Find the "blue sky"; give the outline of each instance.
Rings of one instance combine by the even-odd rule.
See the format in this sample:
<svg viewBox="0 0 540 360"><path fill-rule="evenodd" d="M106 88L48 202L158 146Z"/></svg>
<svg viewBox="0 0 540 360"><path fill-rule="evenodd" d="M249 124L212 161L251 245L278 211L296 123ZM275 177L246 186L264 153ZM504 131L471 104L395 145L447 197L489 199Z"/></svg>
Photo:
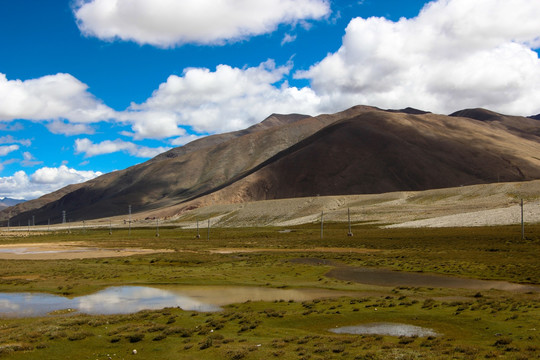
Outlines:
<svg viewBox="0 0 540 360"><path fill-rule="evenodd" d="M538 58L540 43L540 2L533 0L517 0L510 2L491 0L400 1L396 0L261 0L256 2L233 0L216 1L208 0L49 0L0 0L0 197L32 199L71 183L84 181L101 174L142 162L161 152L205 135L244 128L262 120L273 112L316 114L339 111L359 103L387 108L415 107L439 113L448 113L468 107L484 107L509 114L532 115L540 112L540 62Z"/></svg>

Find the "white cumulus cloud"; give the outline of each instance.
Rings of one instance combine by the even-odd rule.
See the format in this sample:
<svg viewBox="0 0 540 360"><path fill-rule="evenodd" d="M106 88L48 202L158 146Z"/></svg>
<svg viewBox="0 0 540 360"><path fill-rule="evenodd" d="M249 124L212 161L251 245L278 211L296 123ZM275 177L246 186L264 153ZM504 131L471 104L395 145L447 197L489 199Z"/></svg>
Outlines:
<svg viewBox="0 0 540 360"><path fill-rule="evenodd" d="M294 24L301 21L322 18L330 14L329 0L222 0L218 1L208 0L79 0L74 7L74 13L79 27L83 34L107 40L120 39L126 41L132 41L142 44L150 44L160 47L169 47L186 43L209 44L217 44L272 32L281 24Z"/></svg>
<svg viewBox="0 0 540 360"><path fill-rule="evenodd" d="M19 146L17 145L10 145L6 146L0 146L0 156L5 156L11 152L19 150Z"/></svg>
<svg viewBox="0 0 540 360"><path fill-rule="evenodd" d="M66 119L73 123L90 123L107 120L114 115L114 111L97 99L87 91L88 86L72 76L68 74L47 75L40 78L27 80L8 80L5 74L0 73L0 121L10 121L16 119L39 121Z"/></svg>
<svg viewBox="0 0 540 360"><path fill-rule="evenodd" d="M381 18L355 18L348 24L341 48L304 72L296 72L295 77L310 79L314 90L320 98L325 111L336 110L359 104L366 104L388 108L395 108L411 106L437 112L446 113L469 107L484 107L497 111L520 115L530 115L540 112L540 62L534 49L540 48L540 1L532 0L439 0L427 4L416 18L408 19L403 18L396 22Z"/></svg>
<svg viewBox="0 0 540 360"><path fill-rule="evenodd" d="M241 129L259 122L272 113L287 113L294 112L312 114L316 112L319 102L317 95L308 87L302 88L291 87L285 82L278 84L290 70L289 66L276 67L273 61L266 61L257 67L245 68L236 68L226 65L219 65L214 72L206 68L194 68L186 69L182 76L171 75L153 94L144 104L134 104L119 117L125 121L132 123L132 127L137 137L162 138L184 135L185 131L178 126L189 126L199 133L228 131Z"/></svg>
<svg viewBox="0 0 540 360"><path fill-rule="evenodd" d="M183 123L177 113L166 108L151 107L149 106L143 108L133 104L129 110L119 114L118 118L132 125L133 133L125 132L121 133L127 136L131 136L138 140L147 138L154 139L160 139L185 135L185 130L178 126Z"/></svg>
<svg viewBox="0 0 540 360"><path fill-rule="evenodd" d="M17 171L14 175L6 177L0 177L0 195L6 197L30 200L54 191L71 184L85 182L103 174L98 171L84 171L78 170L62 165L57 168L44 167L35 171L33 174L29 175L23 171Z"/></svg>
<svg viewBox="0 0 540 360"><path fill-rule="evenodd" d="M133 156L143 158L151 158L171 149L168 147L161 147L153 148L144 146L140 146L130 142L123 141L119 139L112 141L108 140L98 143L93 143L90 139L85 138L75 140L75 149L76 153L84 153L85 157L89 157L117 152L125 152Z"/></svg>
<svg viewBox="0 0 540 360"><path fill-rule="evenodd" d="M44 184L46 185L62 183L66 183L70 184L83 182L92 179L97 176L101 175L101 172L87 171L81 171L69 168L65 165L61 165L60 167L56 168L44 167L35 171L30 177L31 182L35 184Z"/></svg>

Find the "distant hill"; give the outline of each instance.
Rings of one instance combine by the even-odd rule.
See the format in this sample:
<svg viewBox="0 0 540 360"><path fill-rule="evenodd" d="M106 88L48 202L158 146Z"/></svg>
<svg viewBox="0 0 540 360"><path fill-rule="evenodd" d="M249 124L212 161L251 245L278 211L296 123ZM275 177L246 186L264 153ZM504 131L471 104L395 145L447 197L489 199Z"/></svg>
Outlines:
<svg viewBox="0 0 540 360"><path fill-rule="evenodd" d="M5 197L0 197L0 210L19 204L25 201L26 200L21 200L13 199Z"/></svg>
<svg viewBox="0 0 540 360"><path fill-rule="evenodd" d="M13 218L25 221L32 213L37 223L60 222L62 210L67 210L69 220L79 220L126 214L129 204L135 212L169 208L179 212L210 204L228 203L322 195L371 194L394 191L424 190L467 185L540 179L540 122L531 118L508 116L481 109L462 110L449 116L433 114L410 108L394 111L365 106L357 106L342 112L312 117L298 114L284 115L274 114L262 122L245 130L206 137L160 155L144 163L99 177L82 184L73 185L11 209ZM7 219L7 212L0 212L0 219Z"/></svg>

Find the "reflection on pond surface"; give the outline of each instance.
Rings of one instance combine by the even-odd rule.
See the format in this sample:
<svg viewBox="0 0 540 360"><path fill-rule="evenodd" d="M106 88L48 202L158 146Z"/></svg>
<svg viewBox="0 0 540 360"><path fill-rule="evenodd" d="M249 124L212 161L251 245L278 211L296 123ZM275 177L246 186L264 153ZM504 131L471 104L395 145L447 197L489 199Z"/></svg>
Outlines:
<svg viewBox="0 0 540 360"><path fill-rule="evenodd" d="M174 293L187 295L206 303L221 306L234 303L240 303L248 301L269 301L282 300L307 301L320 298L326 298L344 296L350 296L359 293L355 292L320 289L289 289L277 288L230 286L168 286L164 288Z"/></svg>
<svg viewBox="0 0 540 360"><path fill-rule="evenodd" d="M313 289L283 289L248 287L222 286L175 286L158 288L137 286L123 286L121 287L112 287L96 293L71 299L55 295L34 293L0 293L0 316L9 317L21 317L42 316L58 310L73 309L88 314L125 314L132 313L142 310L154 310L169 307L179 307L187 311L213 312L221 310L220 306L248 301L264 301L287 300L302 301L325 297L337 297L352 294L348 292Z"/></svg>
<svg viewBox="0 0 540 360"><path fill-rule="evenodd" d="M4 293L0 295L0 315L5 316L23 317L30 316L43 315L55 310L64 309L71 307L71 300L69 299L53 295L24 293Z"/></svg>
<svg viewBox="0 0 540 360"><path fill-rule="evenodd" d="M339 334L350 334L373 335L380 335L397 336L395 337L404 336L412 337L416 336L420 337L437 336L439 335L434 330L417 326L395 323L371 323L355 326L350 326L333 329L329 331Z"/></svg>
<svg viewBox="0 0 540 360"><path fill-rule="evenodd" d="M168 307L179 307L185 310L199 311L204 312L221 310L218 306L202 302L188 296L183 296L169 291L147 287L127 286L129 287L112 287L96 293L71 299L55 295L32 293L6 293L0 294L0 316L24 317L45 315L54 311L66 309L74 309L87 314L123 314L132 313L146 309L152 310Z"/></svg>

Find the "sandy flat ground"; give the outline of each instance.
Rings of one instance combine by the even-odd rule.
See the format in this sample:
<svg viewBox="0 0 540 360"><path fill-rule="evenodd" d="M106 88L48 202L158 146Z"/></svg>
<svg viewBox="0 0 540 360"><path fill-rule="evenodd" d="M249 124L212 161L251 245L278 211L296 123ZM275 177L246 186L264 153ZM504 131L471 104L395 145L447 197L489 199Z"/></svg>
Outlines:
<svg viewBox="0 0 540 360"><path fill-rule="evenodd" d="M388 228L411 228L434 227L454 227L459 226L464 227L487 226L506 225L519 224L521 221L521 210L520 205L507 206L509 207L468 212L457 214L436 217L419 220L405 222L388 226ZM540 202L533 202L528 204L524 209L524 222L528 222L535 223L540 222Z"/></svg>
<svg viewBox="0 0 540 360"><path fill-rule="evenodd" d="M167 252L171 252L173 250L162 249L158 250L137 248L125 248L111 249L91 247L86 246L81 242L70 242L66 243L40 243L10 244L0 245L0 259L35 260L75 259L92 258L117 257Z"/></svg>
<svg viewBox="0 0 540 360"><path fill-rule="evenodd" d="M170 219L184 228L196 228L198 219L201 228L206 228L208 219L211 227L275 226L284 227L313 223L320 223L322 213L325 221L347 223L349 215L352 223L368 223L394 227L440 227L485 226L519 224L521 220L520 200L524 198L524 222L529 223L540 223L540 180L526 182L486 184L444 189L439 189L417 192L413 191L366 195L328 196L261 201L252 203L220 204L202 207L174 216Z"/></svg>

